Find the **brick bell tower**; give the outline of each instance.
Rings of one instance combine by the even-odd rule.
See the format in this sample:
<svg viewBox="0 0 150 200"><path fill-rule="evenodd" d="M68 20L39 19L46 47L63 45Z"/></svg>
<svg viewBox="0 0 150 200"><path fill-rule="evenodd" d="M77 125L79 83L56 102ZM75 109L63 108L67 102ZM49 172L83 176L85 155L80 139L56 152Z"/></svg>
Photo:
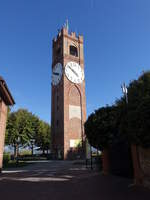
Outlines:
<svg viewBox="0 0 150 200"><path fill-rule="evenodd" d="M83 40L83 35L76 36L75 32L68 33L68 27L67 25L61 29L56 38L53 39L52 60L52 66L51 103L51 124L52 144L51 146L53 157L57 159L75 159L80 158L84 156L84 144L85 140L84 129L84 123L86 119L86 103L85 90L84 67Z"/></svg>

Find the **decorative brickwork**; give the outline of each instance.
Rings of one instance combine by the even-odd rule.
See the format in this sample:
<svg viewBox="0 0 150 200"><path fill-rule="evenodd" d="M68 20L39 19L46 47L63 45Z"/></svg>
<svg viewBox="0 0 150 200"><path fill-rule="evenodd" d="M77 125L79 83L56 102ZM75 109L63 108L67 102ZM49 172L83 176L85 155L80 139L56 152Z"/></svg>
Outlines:
<svg viewBox="0 0 150 200"><path fill-rule="evenodd" d="M52 97L51 112L52 142L52 151L55 158L70 159L74 158L81 157L81 155L77 149L78 148L72 148L72 145L81 141L82 150L83 150L83 146L85 136L84 135L84 123L86 119L86 108L85 85L85 80L80 84L75 84L68 80L65 74L64 70L67 63L71 61L78 63L81 67L84 72L84 66L83 43L83 36L78 36L73 32L69 34L67 28L62 28L57 37L53 39L53 45L52 66L52 70L58 62L62 64L63 68L63 74L60 82L57 86L52 85ZM77 52L73 55L70 54L70 46L74 46ZM75 152L76 156L75 157L71 154Z"/></svg>

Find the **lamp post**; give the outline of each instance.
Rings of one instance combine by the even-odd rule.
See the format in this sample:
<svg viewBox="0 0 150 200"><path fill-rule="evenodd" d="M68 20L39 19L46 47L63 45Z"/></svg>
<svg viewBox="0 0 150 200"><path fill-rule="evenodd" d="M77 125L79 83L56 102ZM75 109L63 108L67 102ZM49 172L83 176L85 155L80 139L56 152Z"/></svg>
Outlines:
<svg viewBox="0 0 150 200"><path fill-rule="evenodd" d="M18 167L19 159L19 146L21 139L19 135L16 141L17 145L17 151L16 164Z"/></svg>
<svg viewBox="0 0 150 200"><path fill-rule="evenodd" d="M31 153L33 157L34 149L34 144L35 140L33 139L30 140L31 146Z"/></svg>
<svg viewBox="0 0 150 200"><path fill-rule="evenodd" d="M90 154L91 160L91 170L93 170L93 163L92 150L92 146L90 144L90 152L91 156Z"/></svg>
<svg viewBox="0 0 150 200"><path fill-rule="evenodd" d="M86 169L88 166L88 161L90 161L90 165L92 171L93 168L92 155L92 148L90 144L89 145L87 138L86 141Z"/></svg>

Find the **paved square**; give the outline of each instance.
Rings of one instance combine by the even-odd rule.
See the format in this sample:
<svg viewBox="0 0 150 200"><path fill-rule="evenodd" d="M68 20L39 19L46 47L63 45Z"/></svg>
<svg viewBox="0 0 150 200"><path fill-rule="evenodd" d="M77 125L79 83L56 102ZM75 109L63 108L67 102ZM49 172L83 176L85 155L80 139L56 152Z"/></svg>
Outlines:
<svg viewBox="0 0 150 200"><path fill-rule="evenodd" d="M144 188L130 187L128 186L133 182L129 179L112 176L103 176L100 172L93 170L93 171L85 169L85 165L72 162L73 161L46 161L44 162L38 162L34 163L22 168L13 170L5 171L0 175L0 192L2 200L8 200L12 199L19 200L61 200L75 200L79 199L94 200L148 200L150 199L150 190Z"/></svg>

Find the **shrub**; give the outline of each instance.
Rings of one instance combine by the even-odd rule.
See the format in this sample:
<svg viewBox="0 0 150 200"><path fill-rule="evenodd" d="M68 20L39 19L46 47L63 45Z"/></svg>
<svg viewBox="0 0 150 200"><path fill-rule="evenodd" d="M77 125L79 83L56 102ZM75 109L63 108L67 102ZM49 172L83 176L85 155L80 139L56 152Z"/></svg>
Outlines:
<svg viewBox="0 0 150 200"><path fill-rule="evenodd" d="M109 147L112 143L116 137L117 132L118 134L117 119L117 110L115 106L105 106L107 107L103 107L97 110L89 116L87 120L84 125L85 129L85 133L90 144L92 146L100 150L104 150L104 149Z"/></svg>
<svg viewBox="0 0 150 200"><path fill-rule="evenodd" d="M141 75L138 79L131 82L128 88L128 97L127 116L127 120L126 133L131 144L132 143L138 145L144 148L150 148L150 136L149 132L150 128L150 72L145 72L145 73ZM122 119L122 123L124 124L124 122Z"/></svg>
<svg viewBox="0 0 150 200"><path fill-rule="evenodd" d="M20 150L19 154L23 156L28 155L26 156L31 156L31 150L25 149L24 150Z"/></svg>
<svg viewBox="0 0 150 200"><path fill-rule="evenodd" d="M3 165L7 165L11 159L11 157L9 153L4 153L3 158Z"/></svg>

